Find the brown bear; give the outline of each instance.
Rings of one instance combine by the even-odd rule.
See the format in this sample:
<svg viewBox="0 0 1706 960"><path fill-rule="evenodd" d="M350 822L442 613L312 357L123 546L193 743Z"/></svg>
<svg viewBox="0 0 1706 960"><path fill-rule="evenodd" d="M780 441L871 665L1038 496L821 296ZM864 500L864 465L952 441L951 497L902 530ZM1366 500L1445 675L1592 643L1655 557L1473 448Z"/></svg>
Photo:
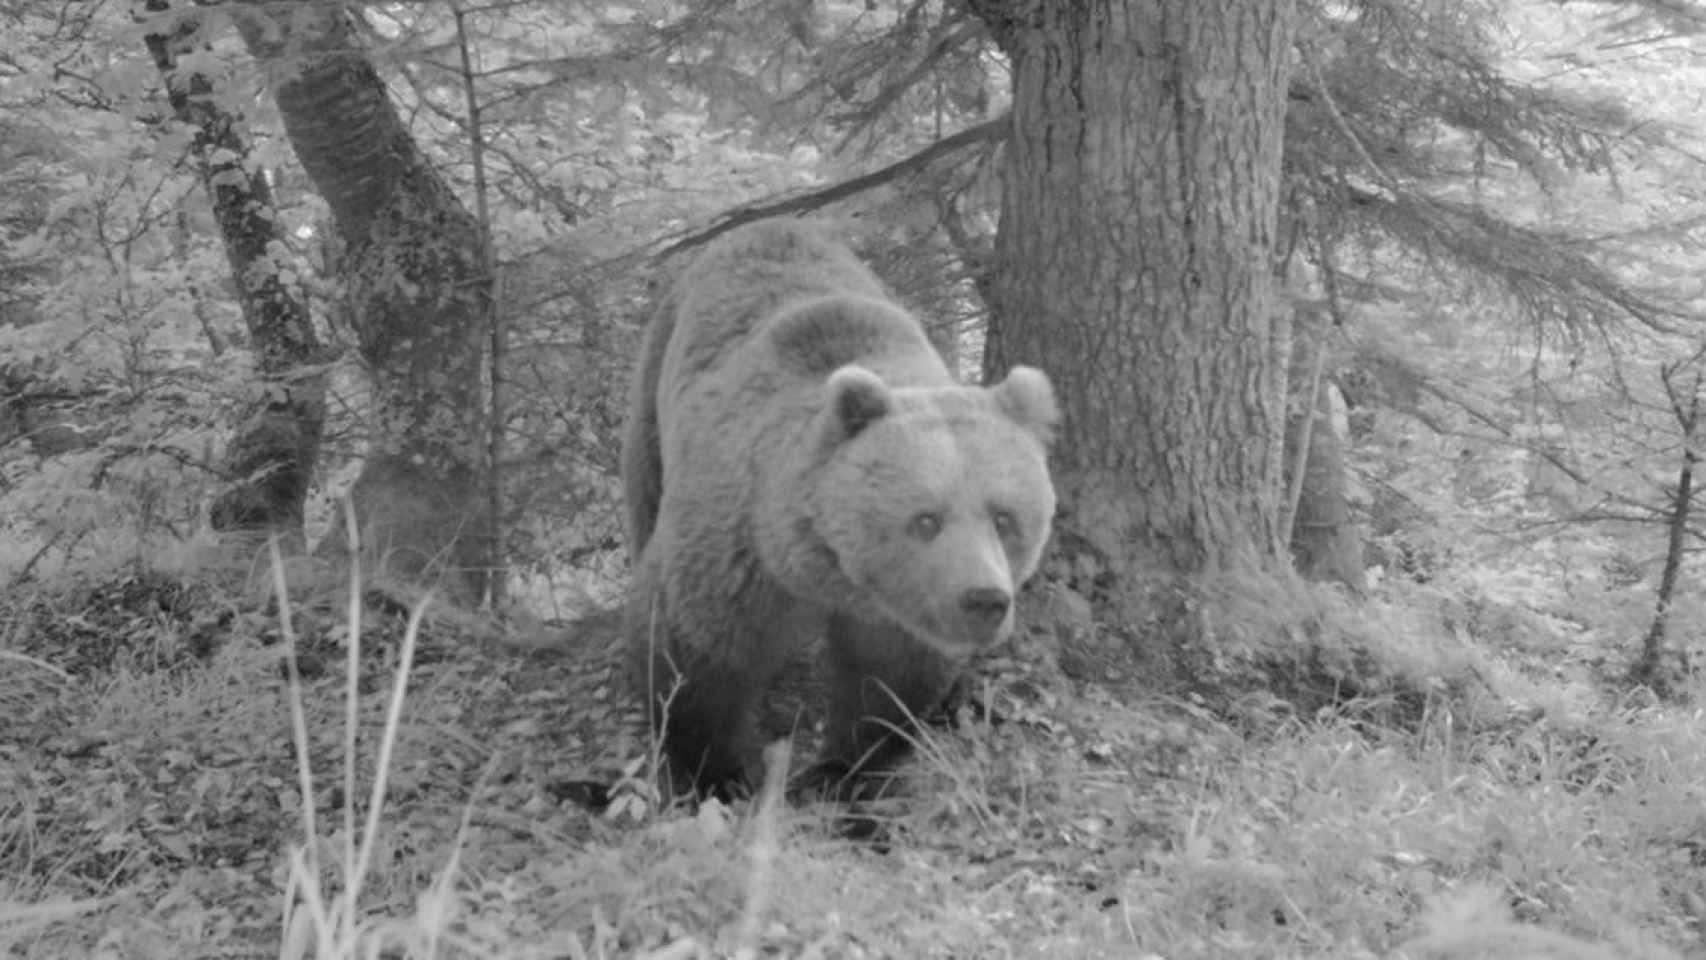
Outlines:
<svg viewBox="0 0 1706 960"><path fill-rule="evenodd" d="M904 718L928 713L947 692L969 654L1002 638L1012 628L1014 592L1034 571L1050 528L1055 501L1045 451L1057 413L1049 380L1036 368L1016 367L995 387L958 384L917 321L891 299L875 276L821 224L771 220L739 230L709 246L681 275L651 323L634 380L622 462L634 570L625 623L635 672L677 789L690 783L703 795L755 787L761 774L756 727L757 703L796 651L826 638L830 692L825 751L815 770L824 787L849 774L885 772L906 753L905 738L891 735Z"/></svg>

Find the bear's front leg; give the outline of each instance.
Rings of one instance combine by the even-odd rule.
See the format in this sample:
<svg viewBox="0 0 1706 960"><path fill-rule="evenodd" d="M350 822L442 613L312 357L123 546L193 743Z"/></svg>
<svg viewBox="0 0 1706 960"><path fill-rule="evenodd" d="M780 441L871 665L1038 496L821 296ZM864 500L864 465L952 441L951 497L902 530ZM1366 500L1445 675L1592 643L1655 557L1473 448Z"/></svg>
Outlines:
<svg viewBox="0 0 1706 960"><path fill-rule="evenodd" d="M715 655L719 647L709 632L692 624L692 610L682 610L684 597L672 596L655 540L635 567L627 605L625 628L628 644L630 681L646 706L652 748L661 751L660 777L666 795L731 796L745 791L747 756L754 752L754 696L750 686L733 681Z"/></svg>
<svg viewBox="0 0 1706 960"><path fill-rule="evenodd" d="M762 779L761 744L757 732L756 705L787 661L787 652L809 628L792 606L778 603L775 594L746 577L746 589L729 592L712 589L707 585L729 581L686 568L680 563L668 570L649 548L635 572L628 614L634 679L647 704L652 735L660 739L671 793L728 798L750 793Z"/></svg>
<svg viewBox="0 0 1706 960"><path fill-rule="evenodd" d="M858 793L859 781L882 778L892 772L909 754L914 722L932 712L952 687L961 667L892 623L873 623L838 614L831 617L827 629L831 692L823 755L807 777L831 794L850 797Z"/></svg>

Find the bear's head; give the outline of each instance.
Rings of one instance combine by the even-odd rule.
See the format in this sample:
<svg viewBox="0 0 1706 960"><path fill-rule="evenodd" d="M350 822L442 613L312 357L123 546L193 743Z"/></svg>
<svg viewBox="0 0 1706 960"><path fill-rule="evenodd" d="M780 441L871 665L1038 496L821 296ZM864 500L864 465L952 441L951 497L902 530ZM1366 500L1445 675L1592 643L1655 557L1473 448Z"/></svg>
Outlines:
<svg viewBox="0 0 1706 960"><path fill-rule="evenodd" d="M892 387L867 368L848 364L830 375L816 429L818 448L808 510L813 531L855 593L856 613L890 619L948 654L958 656L1002 638L1012 628L1014 593L1036 568L1051 525L1056 499L1047 468L1047 445L1058 416L1051 385L1041 370L1016 366L1002 383L986 388L958 386Z"/></svg>

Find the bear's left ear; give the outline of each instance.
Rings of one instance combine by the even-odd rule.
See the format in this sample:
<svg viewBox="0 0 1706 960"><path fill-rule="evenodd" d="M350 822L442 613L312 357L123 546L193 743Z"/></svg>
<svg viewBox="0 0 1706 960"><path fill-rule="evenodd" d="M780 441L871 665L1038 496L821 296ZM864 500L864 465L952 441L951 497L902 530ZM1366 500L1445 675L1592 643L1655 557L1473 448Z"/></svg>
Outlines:
<svg viewBox="0 0 1706 960"><path fill-rule="evenodd" d="M1040 369L1027 366L1015 366L1001 383L989 388L999 408L1017 423L1030 429L1047 444L1052 438L1053 430L1059 419L1059 413L1050 381Z"/></svg>
<svg viewBox="0 0 1706 960"><path fill-rule="evenodd" d="M857 365L846 365L837 369L829 378L826 385L826 397L829 416L829 441L839 442L855 436L873 422L887 415L892 404L889 388L876 373Z"/></svg>

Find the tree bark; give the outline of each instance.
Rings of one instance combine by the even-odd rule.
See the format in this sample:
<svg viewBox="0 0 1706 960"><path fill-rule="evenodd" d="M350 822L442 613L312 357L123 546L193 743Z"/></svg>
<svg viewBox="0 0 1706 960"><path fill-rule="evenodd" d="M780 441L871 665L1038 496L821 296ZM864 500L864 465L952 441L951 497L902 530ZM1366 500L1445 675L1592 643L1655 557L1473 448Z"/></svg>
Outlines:
<svg viewBox="0 0 1706 960"><path fill-rule="evenodd" d="M424 156L395 109L382 80L354 34L347 4L330 0L260 3L251 1L236 21L250 53L272 70L276 100L295 153L333 213L343 253L337 270L345 288L341 310L373 377L374 391L368 454L352 493L363 540L389 569L411 575L443 574L456 597L467 603L484 596L498 557L483 496L485 414L481 388L486 341L482 320L493 286L481 260L480 233L474 218Z"/></svg>
<svg viewBox="0 0 1706 960"><path fill-rule="evenodd" d="M1054 456L1063 505L1058 545L1069 551L1091 550L1115 578L1195 579L1243 569L1272 569L1282 554L1279 522L1284 370L1274 318L1272 257L1276 242L1282 136L1294 4L1264 0L983 0L972 4L1013 59L1014 118L997 243L998 272L984 365L993 375L1018 362L1042 365L1054 378L1065 417Z"/></svg>
<svg viewBox="0 0 1706 960"><path fill-rule="evenodd" d="M250 166L250 154L235 117L216 102L211 80L203 73L178 69L180 60L207 44L192 13L171 18L169 0L146 0L145 9L154 15L144 41L167 87L168 98L177 119L195 130L194 151L200 178L216 215L256 360L258 382L227 450L223 471L228 485L211 507L211 525L220 532L256 531L281 534L287 543L302 544L305 501L317 459L325 415L325 377L314 368L325 360L304 299L283 274L282 241L270 187L262 173Z"/></svg>

